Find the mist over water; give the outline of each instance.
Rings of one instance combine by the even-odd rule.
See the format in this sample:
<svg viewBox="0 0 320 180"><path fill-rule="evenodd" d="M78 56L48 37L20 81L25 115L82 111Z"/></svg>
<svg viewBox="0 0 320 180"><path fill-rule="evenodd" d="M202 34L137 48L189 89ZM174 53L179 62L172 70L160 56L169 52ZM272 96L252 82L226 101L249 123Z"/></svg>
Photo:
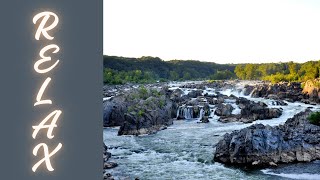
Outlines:
<svg viewBox="0 0 320 180"><path fill-rule="evenodd" d="M103 132L104 142L110 148L108 149L112 154L111 161L117 162L119 166L110 170L111 174L117 179L127 177L133 178L138 177L141 179L227 179L247 179L251 180L274 179L320 179L320 165L319 161L287 165L281 165L275 169L267 169L251 171L247 172L240 169L225 166L219 163L213 162L214 146L222 137L226 133L230 133L234 130L241 129L257 123L267 124L274 126L284 123L287 119L304 110L308 107L312 107L312 110L319 110L320 106L308 105L300 103L290 103L289 101L287 106L274 106L272 100L269 99L245 97L251 100L258 101L262 101L270 107L279 107L283 108L283 113L280 117L269 120L258 120L248 124L236 122L228 123L222 123L217 121L218 117L212 114L209 119L210 123L197 123L198 118L174 121L174 124L163 130L151 135L137 136L117 136L118 128L105 128ZM244 84L238 84L237 89L226 89L220 93L227 95L243 96L241 90ZM229 101L230 104L235 107L235 102ZM232 113L238 113L239 109L235 109ZM190 89L182 89L187 93ZM176 88L174 84L171 84L172 88ZM205 91L212 92L209 88Z"/></svg>

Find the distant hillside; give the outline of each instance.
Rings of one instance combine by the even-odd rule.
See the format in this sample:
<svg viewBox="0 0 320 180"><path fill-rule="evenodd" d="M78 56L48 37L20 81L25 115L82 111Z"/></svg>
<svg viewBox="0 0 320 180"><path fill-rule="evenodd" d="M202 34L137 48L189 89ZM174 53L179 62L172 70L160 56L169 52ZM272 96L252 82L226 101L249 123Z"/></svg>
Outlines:
<svg viewBox="0 0 320 180"><path fill-rule="evenodd" d="M104 56L104 82L108 84L121 84L129 82L140 83L173 80L192 80L215 79L231 79L236 78L234 71L236 65L226 64L218 64L211 62L205 62L190 60L178 60L164 61L157 57L146 56L139 58L131 58L112 56Z"/></svg>

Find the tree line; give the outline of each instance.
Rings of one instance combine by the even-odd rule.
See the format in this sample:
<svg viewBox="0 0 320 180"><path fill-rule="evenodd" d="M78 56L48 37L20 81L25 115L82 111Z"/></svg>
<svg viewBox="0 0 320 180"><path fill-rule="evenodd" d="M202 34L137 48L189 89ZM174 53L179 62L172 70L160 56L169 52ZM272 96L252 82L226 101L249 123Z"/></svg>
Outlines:
<svg viewBox="0 0 320 180"><path fill-rule="evenodd" d="M133 58L113 56L107 56L105 55L103 59L104 71L104 83L109 84L139 83L150 83L168 81L200 80L227 80L231 79L252 80L264 80L276 83L281 81L294 82L296 81L303 82L310 79L314 79L319 77L320 65L320 61L310 61L303 63L288 62L282 63L270 63L254 64L250 63L246 64L219 64L211 62L204 62L193 60L177 60L165 61L157 57L145 56L138 58Z"/></svg>
<svg viewBox="0 0 320 180"><path fill-rule="evenodd" d="M135 83L149 83L167 81L201 80L213 79L217 80L228 79L235 79L236 77L235 72L234 74L235 65L229 64L219 64L211 62L203 62L192 60L178 60L164 61L157 57L144 56L140 58L132 58L113 56L104 56L103 62L104 68L104 83L109 84L122 84L130 82Z"/></svg>
<svg viewBox="0 0 320 180"><path fill-rule="evenodd" d="M265 80L270 82L275 83L283 81L290 82L304 82L308 80L318 78L319 76L320 65L320 61L310 61L303 63L296 63L292 62L280 63L274 63L252 64L238 64L235 68L234 72L239 79L246 80Z"/></svg>

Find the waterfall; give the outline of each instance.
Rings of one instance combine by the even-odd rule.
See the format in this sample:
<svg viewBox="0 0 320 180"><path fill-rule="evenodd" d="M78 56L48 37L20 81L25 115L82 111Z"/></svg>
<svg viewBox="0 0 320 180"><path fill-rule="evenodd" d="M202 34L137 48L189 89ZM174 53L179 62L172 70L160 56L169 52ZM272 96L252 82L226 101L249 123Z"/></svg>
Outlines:
<svg viewBox="0 0 320 180"><path fill-rule="evenodd" d="M177 111L177 117L176 117L178 120L181 115L184 119L192 119L193 117L193 108L192 106L188 106L182 105L184 106L180 106Z"/></svg>
<svg viewBox="0 0 320 180"><path fill-rule="evenodd" d="M204 114L204 110L203 107L201 107L199 116L198 120L199 122L202 118Z"/></svg>
<svg viewBox="0 0 320 180"><path fill-rule="evenodd" d="M192 119L193 117L193 109L192 108L194 107L190 106L192 107L188 106L187 107L183 109L183 115L185 119Z"/></svg>
<svg viewBox="0 0 320 180"><path fill-rule="evenodd" d="M178 107L178 109L176 115L176 119L178 119L180 113L181 107Z"/></svg>

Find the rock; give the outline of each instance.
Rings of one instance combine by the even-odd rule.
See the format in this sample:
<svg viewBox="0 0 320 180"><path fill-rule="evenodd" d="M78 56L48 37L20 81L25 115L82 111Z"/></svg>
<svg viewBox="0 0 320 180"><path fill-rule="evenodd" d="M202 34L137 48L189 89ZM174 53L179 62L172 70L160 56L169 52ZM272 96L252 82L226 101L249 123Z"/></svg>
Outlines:
<svg viewBox="0 0 320 180"><path fill-rule="evenodd" d="M120 126L119 130L118 135L130 135L151 134L163 129L172 124L173 118L175 118L177 110L177 106L170 98L170 94L168 89L165 86L160 89L154 88L148 88L142 87L131 90L122 95L116 96L109 100L104 102L104 126L108 127L111 126ZM176 91L177 96L182 92Z"/></svg>
<svg viewBox="0 0 320 180"><path fill-rule="evenodd" d="M234 108L233 108L231 104L219 104L217 107L216 111L215 109L215 115L220 116L229 116L231 115Z"/></svg>
<svg viewBox="0 0 320 180"><path fill-rule="evenodd" d="M278 106L287 106L288 104L282 100L274 100L276 101L272 101L271 104L271 105Z"/></svg>
<svg viewBox="0 0 320 180"><path fill-rule="evenodd" d="M209 123L210 122L208 118L208 116L203 116L200 120L201 123Z"/></svg>
<svg viewBox="0 0 320 180"><path fill-rule="evenodd" d="M103 123L104 127L120 126L123 124L124 120L124 113L127 109L126 103L124 97L120 96L119 97L115 97L109 100L110 101L105 101L103 104L104 109L103 112Z"/></svg>
<svg viewBox="0 0 320 180"><path fill-rule="evenodd" d="M252 120L265 119L270 119L280 117L282 114L282 109L274 108L268 108L266 104L262 102L258 102L258 103L251 101L241 97L242 98L237 99L236 103L239 107L241 110L241 118L243 121L241 122L252 122Z"/></svg>
<svg viewBox="0 0 320 180"><path fill-rule="evenodd" d="M176 102L182 101L184 98L182 98L183 94L183 91L180 89L176 89L171 93L170 98L170 99Z"/></svg>
<svg viewBox="0 0 320 180"><path fill-rule="evenodd" d="M104 165L104 169L109 169L114 168L118 166L118 164L113 162L105 162Z"/></svg>
<svg viewBox="0 0 320 180"><path fill-rule="evenodd" d="M107 151L108 149L108 147L103 143L104 148L103 151L103 156L104 162L108 161L111 156L111 153Z"/></svg>
<svg viewBox="0 0 320 180"><path fill-rule="evenodd" d="M224 123L235 122L239 121L239 118L236 116L232 116L228 117L221 117L217 120Z"/></svg>
<svg viewBox="0 0 320 180"><path fill-rule="evenodd" d="M319 78L314 80L309 80L305 82L304 87L302 93L303 91L303 94L307 95L307 99L308 98L310 102L320 103L320 91L319 86L320 80Z"/></svg>
<svg viewBox="0 0 320 180"><path fill-rule="evenodd" d="M106 172L107 169L110 169L118 166L118 164L113 162L108 162L109 158L110 160L111 154L111 153L107 151L108 149L108 148L103 142L103 157L104 167L103 167L105 171L103 177L105 178L103 179L112 180L114 179L110 173Z"/></svg>
<svg viewBox="0 0 320 180"><path fill-rule="evenodd" d="M273 84L267 83L254 85L251 94L251 96L257 98L259 97L272 99L279 100L286 100L290 102L300 101L303 97L301 85L301 83L295 82L290 83L286 82L278 82L280 83ZM252 88L251 86L250 89Z"/></svg>
<svg viewBox="0 0 320 180"><path fill-rule="evenodd" d="M250 123L256 120L260 119L262 120L276 118L281 116L282 114L282 109L280 108L268 108L268 107L265 103L261 102L254 102L242 97L238 98L235 99L236 103L240 109L241 109L240 114L231 114L234 109L231 104L219 104L216 106L215 115L220 116L219 120L218 121L226 123L229 122L237 122L235 121L246 123ZM277 102L275 100L275 103L284 104L281 101Z"/></svg>
<svg viewBox="0 0 320 180"><path fill-rule="evenodd" d="M107 172L105 172L103 176L103 179L108 180L114 180L113 176L109 173Z"/></svg>
<svg viewBox="0 0 320 180"><path fill-rule="evenodd" d="M245 96L246 96L250 95L254 88L254 86L246 85L244 87L244 91L243 92Z"/></svg>
<svg viewBox="0 0 320 180"><path fill-rule="evenodd" d="M192 90L192 91L188 93L188 96L191 98L197 98L198 96L202 96L203 91L201 90Z"/></svg>
<svg viewBox="0 0 320 180"><path fill-rule="evenodd" d="M320 127L309 123L307 118L312 112L308 109L303 112L296 114L293 118L289 118L284 125L276 126L278 127L265 126L261 124L255 124L243 129L231 132L231 134L226 133L216 146L216 150L214 156L215 161L228 164L251 167L263 167L276 166L281 163L304 162L309 162L320 158Z"/></svg>

